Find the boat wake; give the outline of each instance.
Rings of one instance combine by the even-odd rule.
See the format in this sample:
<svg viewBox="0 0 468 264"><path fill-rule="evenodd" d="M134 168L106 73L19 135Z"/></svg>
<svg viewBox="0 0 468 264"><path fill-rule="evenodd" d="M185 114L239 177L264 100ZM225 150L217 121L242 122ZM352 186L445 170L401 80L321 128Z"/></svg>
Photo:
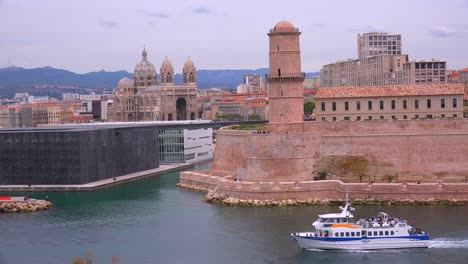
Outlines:
<svg viewBox="0 0 468 264"><path fill-rule="evenodd" d="M458 238L460 239L452 238L436 238L438 239L430 240L429 243L429 248L468 248L468 239L464 238Z"/></svg>
<svg viewBox="0 0 468 264"><path fill-rule="evenodd" d="M319 249L309 248L305 250L313 252L320 252L325 251L327 250Z"/></svg>

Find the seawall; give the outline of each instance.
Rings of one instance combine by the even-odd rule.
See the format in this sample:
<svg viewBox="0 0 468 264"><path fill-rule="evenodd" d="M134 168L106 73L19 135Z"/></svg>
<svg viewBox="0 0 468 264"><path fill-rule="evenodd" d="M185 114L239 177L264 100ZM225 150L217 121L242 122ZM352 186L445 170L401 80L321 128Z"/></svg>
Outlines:
<svg viewBox="0 0 468 264"><path fill-rule="evenodd" d="M179 185L184 188L202 190L207 192L212 191L211 198L216 199L234 198L242 200L259 200L263 201L267 200L274 201L288 200L301 201L325 201L342 200L348 192L350 199L365 201L412 201L416 202L425 201L454 201L463 203L468 202L468 183L357 183L344 183L338 180L310 181L268 182L256 182L234 181L229 177L218 177L197 172L181 172Z"/></svg>

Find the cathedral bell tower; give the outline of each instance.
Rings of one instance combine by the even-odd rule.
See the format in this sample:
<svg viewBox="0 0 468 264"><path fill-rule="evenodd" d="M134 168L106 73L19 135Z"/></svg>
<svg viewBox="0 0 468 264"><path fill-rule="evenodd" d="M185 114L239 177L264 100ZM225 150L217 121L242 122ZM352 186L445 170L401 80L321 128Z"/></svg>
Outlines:
<svg viewBox="0 0 468 264"><path fill-rule="evenodd" d="M305 78L301 71L300 46L300 32L289 22L285 21L281 21L268 33L269 39L269 65L270 71L267 79L268 87L269 107L268 112L269 122L268 126L269 130L279 132L298 132L302 131L304 119L304 114L303 105L304 101L303 96L303 82Z"/></svg>

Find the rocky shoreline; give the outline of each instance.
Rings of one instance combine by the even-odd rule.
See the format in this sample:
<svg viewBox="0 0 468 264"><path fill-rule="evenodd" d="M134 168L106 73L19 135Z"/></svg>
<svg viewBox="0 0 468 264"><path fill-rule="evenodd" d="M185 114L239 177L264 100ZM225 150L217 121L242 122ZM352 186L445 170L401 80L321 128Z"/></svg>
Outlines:
<svg viewBox="0 0 468 264"><path fill-rule="evenodd" d="M315 199L297 200L293 199L281 200L275 200L241 199L221 194L219 194L214 190L178 183L178 187L194 191L207 193L204 200L205 202L229 206L235 206L258 207L262 206L271 207L297 206L318 205L341 205L345 203L344 199L331 200L327 199ZM400 200L377 200L372 198L363 200L359 199L352 199L352 205L468 205L468 200L462 200L452 199L450 200L436 200L432 199L420 200L412 200L408 199Z"/></svg>
<svg viewBox="0 0 468 264"><path fill-rule="evenodd" d="M34 212L39 211L46 210L53 206L53 204L49 201L33 199L28 199L30 200L20 201L10 201L0 202L0 213L5 213L26 212Z"/></svg>

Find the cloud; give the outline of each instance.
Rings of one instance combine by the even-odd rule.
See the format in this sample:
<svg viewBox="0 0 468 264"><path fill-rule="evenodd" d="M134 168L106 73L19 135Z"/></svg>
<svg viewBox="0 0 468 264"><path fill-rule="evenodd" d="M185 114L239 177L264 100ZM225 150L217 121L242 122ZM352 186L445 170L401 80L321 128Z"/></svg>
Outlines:
<svg viewBox="0 0 468 264"><path fill-rule="evenodd" d="M193 9L192 8L192 12L196 14L207 14L211 13L211 10L208 9L203 7L198 7Z"/></svg>
<svg viewBox="0 0 468 264"><path fill-rule="evenodd" d="M139 9L141 10L137 10L137 12L145 15L151 18L162 18L162 19L170 17L168 15L168 14L163 13L153 12L145 10Z"/></svg>
<svg viewBox="0 0 468 264"><path fill-rule="evenodd" d="M380 26L368 25L360 25L358 26L352 26L347 28L346 31L355 33L359 33L376 32L385 32L384 27Z"/></svg>
<svg viewBox="0 0 468 264"><path fill-rule="evenodd" d="M429 35L436 38L444 38L455 37L458 35L456 31L450 29L442 26L436 26L430 29L432 30L429 31Z"/></svg>
<svg viewBox="0 0 468 264"><path fill-rule="evenodd" d="M119 23L114 21L108 20L99 20L99 25L100 25L107 28L117 28L119 27Z"/></svg>
<svg viewBox="0 0 468 264"><path fill-rule="evenodd" d="M310 25L311 27L320 28L326 27L328 24L324 23L314 23Z"/></svg>

